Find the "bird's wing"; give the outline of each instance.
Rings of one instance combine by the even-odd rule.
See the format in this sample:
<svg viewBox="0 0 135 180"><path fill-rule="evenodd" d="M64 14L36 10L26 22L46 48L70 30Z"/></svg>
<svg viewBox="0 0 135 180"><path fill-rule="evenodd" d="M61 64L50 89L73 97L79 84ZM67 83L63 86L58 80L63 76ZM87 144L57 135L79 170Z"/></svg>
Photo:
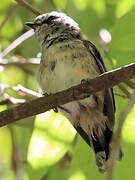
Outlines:
<svg viewBox="0 0 135 180"><path fill-rule="evenodd" d="M115 119L114 115L115 111L115 102L113 90L111 87L110 89L109 89L105 91L104 104L104 115L108 117L109 121L109 128L112 129L113 129ZM83 43L84 45L88 50L95 60L98 67L101 73L101 74L107 71L101 56L98 50L97 49L94 44L87 40L83 40Z"/></svg>

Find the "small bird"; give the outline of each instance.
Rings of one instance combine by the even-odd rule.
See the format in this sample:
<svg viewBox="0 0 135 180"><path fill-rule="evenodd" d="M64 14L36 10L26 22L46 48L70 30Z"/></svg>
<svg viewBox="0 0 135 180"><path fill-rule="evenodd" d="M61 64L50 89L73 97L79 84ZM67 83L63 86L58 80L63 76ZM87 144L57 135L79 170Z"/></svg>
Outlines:
<svg viewBox="0 0 135 180"><path fill-rule="evenodd" d="M94 44L87 40L84 40L83 36L78 24L70 17L63 13L53 11L49 13L43 14L35 18L34 22L27 22L26 25L34 29L36 38L41 46L42 52L41 62L37 76L39 86L43 93L52 94L69 88L80 83L84 79L94 78L107 71L106 70L104 63L100 54ZM57 108L69 119L69 120L80 135L85 141L93 150L95 155L96 164L100 172L104 172L108 169L109 163L109 159L111 150L110 146L111 138L113 134L113 130L115 118L115 102L114 98L113 89L108 89L96 93L87 98L68 103ZM120 160L122 156L121 149L118 155Z"/></svg>

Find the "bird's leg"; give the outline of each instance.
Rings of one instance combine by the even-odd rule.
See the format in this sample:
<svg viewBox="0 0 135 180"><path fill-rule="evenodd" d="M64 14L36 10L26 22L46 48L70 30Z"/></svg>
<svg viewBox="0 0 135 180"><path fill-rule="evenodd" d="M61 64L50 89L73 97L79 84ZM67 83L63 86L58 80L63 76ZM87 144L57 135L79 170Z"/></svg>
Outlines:
<svg viewBox="0 0 135 180"><path fill-rule="evenodd" d="M55 113L58 113L58 108L56 107L54 107L53 110Z"/></svg>
<svg viewBox="0 0 135 180"><path fill-rule="evenodd" d="M92 78L86 78L88 79L83 79L81 80L81 84L84 84L89 82Z"/></svg>
<svg viewBox="0 0 135 180"><path fill-rule="evenodd" d="M88 82L92 79L88 78L87 79L83 79L81 80L81 84L89 83ZM89 98L90 96L90 94L86 93L86 95L84 95L84 98Z"/></svg>
<svg viewBox="0 0 135 180"><path fill-rule="evenodd" d="M54 107L53 110L55 113L58 113L58 108L56 107ZM47 97L48 96L52 94L53 93L47 94L49 93L44 93L43 96Z"/></svg>
<svg viewBox="0 0 135 180"><path fill-rule="evenodd" d="M47 97L47 96L51 95L47 93L43 93L43 96Z"/></svg>

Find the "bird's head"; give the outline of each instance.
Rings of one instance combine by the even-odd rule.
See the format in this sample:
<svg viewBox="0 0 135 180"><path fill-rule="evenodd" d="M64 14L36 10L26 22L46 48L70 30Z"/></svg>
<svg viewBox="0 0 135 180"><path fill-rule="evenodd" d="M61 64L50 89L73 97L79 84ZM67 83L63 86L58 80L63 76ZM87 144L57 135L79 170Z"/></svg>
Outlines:
<svg viewBox="0 0 135 180"><path fill-rule="evenodd" d="M25 24L33 29L34 29L36 37L41 45L43 41L45 41L46 38L48 38L48 36L58 36L62 33L71 33L71 35L78 37L76 38L81 38L81 32L79 27L77 23L71 18L65 14L63 13L53 11L53 12L48 13L40 15L35 18L34 22L28 22Z"/></svg>

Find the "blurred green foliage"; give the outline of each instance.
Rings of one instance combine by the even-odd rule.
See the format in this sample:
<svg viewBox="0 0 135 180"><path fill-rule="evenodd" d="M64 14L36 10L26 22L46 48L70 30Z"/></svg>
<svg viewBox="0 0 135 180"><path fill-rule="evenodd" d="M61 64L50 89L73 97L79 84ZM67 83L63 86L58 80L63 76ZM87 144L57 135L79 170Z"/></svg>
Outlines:
<svg viewBox="0 0 135 180"><path fill-rule="evenodd" d="M106 175L99 174L96 167L92 151L82 139L80 136L75 136L76 132L69 122L61 115L50 111L31 118L24 119L6 127L0 128L0 180L16 180L14 179L28 180L102 180L106 179ZM107 66L110 69L125 65L134 61L135 57L135 1L133 0L80 0L29 0L28 2L34 7L42 13L50 12L54 10L63 11L78 22L86 38L94 42L101 52ZM122 144L124 153L124 157L122 161L117 163L115 175L115 180L120 180L133 179L135 176L134 166L135 140L135 107L134 107L128 117L123 129L123 140ZM0 31L0 48L2 52L14 40L28 30L24 24L28 21L32 21L35 17L33 14L23 7L17 6L5 25ZM0 83L6 84L13 86L20 84L30 89L37 91L37 87L35 75L38 67L29 66L25 70L20 67L14 66L0 66ZM37 55L40 51L40 47L34 37L31 37L20 45L5 57L11 62L13 58L27 58L37 57ZM1 0L0 11L0 24L2 23L6 16L16 4L13 0ZM128 100L116 95L116 105L117 109L116 114L116 121L123 110ZM110 43L105 43L100 33L104 28L110 33L112 38ZM24 98L11 90L6 92L11 96L17 98ZM117 86L114 93L123 94ZM6 105L4 106L0 106L1 111L10 107ZM132 91L129 87L125 86L128 91ZM28 96L26 99L29 100Z"/></svg>

